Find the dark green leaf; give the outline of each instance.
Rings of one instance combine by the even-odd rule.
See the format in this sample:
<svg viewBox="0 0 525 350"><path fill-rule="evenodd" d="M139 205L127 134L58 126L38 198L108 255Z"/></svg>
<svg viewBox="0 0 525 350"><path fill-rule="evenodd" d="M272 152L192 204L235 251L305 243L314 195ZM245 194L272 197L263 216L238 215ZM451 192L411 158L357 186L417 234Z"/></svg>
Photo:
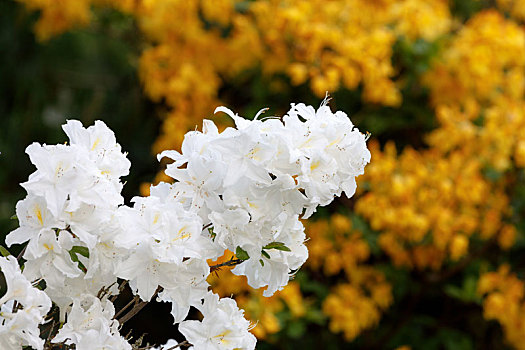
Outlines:
<svg viewBox="0 0 525 350"><path fill-rule="evenodd" d="M250 258L247 252L239 246L236 248L236 252L235 254L238 259L243 260L248 260Z"/></svg>
<svg viewBox="0 0 525 350"><path fill-rule="evenodd" d="M5 257L9 256L10 255L11 255L9 251L4 247L0 245L0 254Z"/></svg>
<svg viewBox="0 0 525 350"><path fill-rule="evenodd" d="M291 251L284 243L280 242L272 242L262 248L264 249L275 249L283 251Z"/></svg>
<svg viewBox="0 0 525 350"><path fill-rule="evenodd" d="M71 252L76 253L74 254L79 254L87 258L89 258L89 250L87 247L79 246L73 246L71 250Z"/></svg>
<svg viewBox="0 0 525 350"><path fill-rule="evenodd" d="M268 259L270 259L271 258L269 254L264 250L261 251L261 252L263 256L267 258Z"/></svg>

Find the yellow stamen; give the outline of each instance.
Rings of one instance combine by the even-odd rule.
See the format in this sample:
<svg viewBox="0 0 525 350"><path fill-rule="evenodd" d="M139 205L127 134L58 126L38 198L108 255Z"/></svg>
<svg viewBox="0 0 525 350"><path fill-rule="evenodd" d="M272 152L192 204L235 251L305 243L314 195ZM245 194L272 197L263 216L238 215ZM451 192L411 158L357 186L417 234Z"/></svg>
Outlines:
<svg viewBox="0 0 525 350"><path fill-rule="evenodd" d="M315 161L314 163L313 161L310 167L310 170L313 171L317 168L319 167L320 163L320 161Z"/></svg>
<svg viewBox="0 0 525 350"><path fill-rule="evenodd" d="M43 226L43 222L41 210L39 206L37 204L34 209L35 213L40 224L41 225Z"/></svg>
<svg viewBox="0 0 525 350"><path fill-rule="evenodd" d="M101 141L99 137L97 137L97 138L94 142L92 147L91 150L92 151L97 147L100 142Z"/></svg>

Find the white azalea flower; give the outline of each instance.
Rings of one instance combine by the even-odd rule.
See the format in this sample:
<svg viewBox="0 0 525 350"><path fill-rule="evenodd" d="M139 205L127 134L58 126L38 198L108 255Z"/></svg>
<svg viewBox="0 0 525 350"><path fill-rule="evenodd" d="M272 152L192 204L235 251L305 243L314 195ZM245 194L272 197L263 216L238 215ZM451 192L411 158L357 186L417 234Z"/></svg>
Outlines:
<svg viewBox="0 0 525 350"><path fill-rule="evenodd" d="M102 301L91 295L83 295L74 301L71 310L67 315L67 321L52 340L52 342L57 343L63 342L68 345L75 344L77 350L100 350L104 349L119 350L131 350L131 345L124 340L120 335L118 331L118 321L112 319L115 313L113 304L109 300Z"/></svg>
<svg viewBox="0 0 525 350"><path fill-rule="evenodd" d="M58 235L52 230L46 230L41 232L39 237L28 244L24 257L27 261L24 269L24 273L29 279L33 280L44 278L49 286L61 287L66 277L72 278L80 276L83 273L71 259L69 252L75 244L75 240L69 232L64 231L60 231Z"/></svg>
<svg viewBox="0 0 525 350"><path fill-rule="evenodd" d="M90 169L87 169L91 164L79 160L82 156L79 148L64 145L44 146L37 143L33 143L26 148L26 153L30 156L31 162L36 166L37 171L30 175L27 182L21 184L30 194L34 194L45 198L48 208L55 217L65 208L67 199L76 193L78 189L90 182L89 177Z"/></svg>
<svg viewBox="0 0 525 350"><path fill-rule="evenodd" d="M189 312L190 306L195 306L199 305L201 300L205 297L208 292L209 285L206 280L210 273L210 269L206 261L197 259L187 259L182 265L177 267L177 272L169 276L169 280L163 283L164 290L159 295L158 301L171 302L172 306L172 315L174 319L174 323L178 323L184 320Z"/></svg>
<svg viewBox="0 0 525 350"><path fill-rule="evenodd" d="M39 337L40 333L38 326L44 322L44 318L51 307L51 302L48 296L44 292L34 288L28 280L21 273L17 260L12 256L5 258L0 256L0 269L4 276L7 286L7 290L0 300L0 342L1 348L7 350L14 349L18 350L25 346L30 346L38 350L43 350L44 340ZM14 308L15 300L20 307Z"/></svg>
<svg viewBox="0 0 525 350"><path fill-rule="evenodd" d="M114 134L103 121L95 121L94 125L85 129L80 122L75 120L68 120L63 128L70 140L71 145L77 145L89 152L89 157L93 160L100 171L100 174L118 183L121 176L125 176L129 174L130 162L122 152L121 147L117 142ZM120 192L119 186L116 186L119 192Z"/></svg>
<svg viewBox="0 0 525 350"><path fill-rule="evenodd" d="M41 196L28 195L25 199L18 202L16 206L16 214L21 226L7 235L5 241L8 246L24 243L31 239L36 238L42 230L57 228L64 228L64 224L58 221L48 208L46 200Z"/></svg>
<svg viewBox="0 0 525 350"><path fill-rule="evenodd" d="M179 326L179 330L194 347L196 349L218 350L249 349L254 349L256 342L255 336L249 332L250 326L250 322L244 318L244 312L238 309L235 300L228 298L219 299L217 295L210 292L205 298L203 303L199 308L204 317L202 321L196 321L190 320L181 322Z"/></svg>

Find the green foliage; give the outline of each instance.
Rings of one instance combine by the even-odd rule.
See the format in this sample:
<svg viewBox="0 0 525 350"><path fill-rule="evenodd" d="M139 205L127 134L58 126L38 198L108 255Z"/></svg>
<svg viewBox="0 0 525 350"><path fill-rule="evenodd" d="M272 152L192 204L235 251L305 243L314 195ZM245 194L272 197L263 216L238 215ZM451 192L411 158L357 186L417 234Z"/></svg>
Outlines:
<svg viewBox="0 0 525 350"><path fill-rule="evenodd" d="M236 248L235 254L238 259L243 260L247 260L250 258L248 254L244 249L239 246Z"/></svg>
<svg viewBox="0 0 525 350"><path fill-rule="evenodd" d="M69 254L73 262L76 262L79 269L85 272L87 269L83 263L80 260L78 256L79 255L89 258L89 250L87 247L79 246L73 246L71 250L69 250Z"/></svg>
<svg viewBox="0 0 525 350"><path fill-rule="evenodd" d="M291 251L284 243L280 242L272 242L263 247L263 251L265 249L274 249L284 251Z"/></svg>
<svg viewBox="0 0 525 350"><path fill-rule="evenodd" d="M0 246L0 254L4 257L10 256L11 254L6 248L1 245Z"/></svg>

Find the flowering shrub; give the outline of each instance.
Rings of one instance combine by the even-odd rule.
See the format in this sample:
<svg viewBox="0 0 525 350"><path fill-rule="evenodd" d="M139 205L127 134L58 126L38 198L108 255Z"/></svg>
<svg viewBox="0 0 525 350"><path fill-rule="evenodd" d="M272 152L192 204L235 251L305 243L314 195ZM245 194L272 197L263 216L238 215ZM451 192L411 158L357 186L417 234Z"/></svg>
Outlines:
<svg viewBox="0 0 525 350"><path fill-rule="evenodd" d="M278 109L297 96L308 100L331 91L339 108L356 112L353 120L375 135L370 148L373 159L352 201L337 200L336 205L321 211L316 220L305 222L309 258L290 284L269 298L249 286L268 283L244 277L223 270L239 271L241 266L227 266L237 251L236 243L222 240L225 255L208 264L220 266L206 279L221 297L235 296L237 302L257 326L251 331L260 339L283 348L318 347L338 349L349 345L365 348L441 348L456 349L520 347L525 333L520 319L523 241L525 209L525 104L525 61L524 2L506 0L422 1L418 0L286 1L237 1L233 0L195 1L160 0L156 1L83 0L58 6L55 0L19 0L40 13L34 31L44 41L61 32L90 24L93 31L100 31L101 15L111 7L123 12L132 23L134 41L141 32L137 67L145 93L160 110L162 125L153 152L180 148L186 130L191 130L222 101L250 112L264 100ZM237 199L234 204L251 214L260 203ZM180 172L184 167L168 166L180 180L191 178L191 170ZM230 123L223 115L216 118L219 131ZM323 188L310 188L310 194L322 201ZM252 265L257 262L249 248L240 245ZM153 182L173 181L162 170ZM219 203L230 205L231 191L222 194ZM213 216L227 225L233 215ZM319 344L307 335L318 334ZM330 164L319 163L319 168L330 169ZM215 186L203 177L205 186ZM185 151L170 158L180 159ZM149 193L149 183L142 192Z"/></svg>
<svg viewBox="0 0 525 350"><path fill-rule="evenodd" d="M234 274L247 276L249 285L254 288L264 287L264 296L271 296L286 285L290 277L307 259L304 228L298 217L308 218L319 206L327 205L343 192L350 198L356 191L355 177L361 175L370 158L365 135L359 132L343 112L332 113L324 101L318 110L303 104L294 104L285 117L266 117L249 121L223 107L217 108L216 112L226 112L237 125L220 133L213 121L205 120L201 131L187 133L181 151L165 151L158 156L174 159L165 172L175 180L174 184L162 183L152 187L150 197L133 197L133 207L126 206L120 193L123 187L120 178L128 174L131 165L111 130L100 120L86 130L79 121L71 120L62 126L69 139L69 145L29 145L26 151L37 170L22 185L29 195L17 204L16 213L21 226L6 236L7 246L27 243L22 257L26 260L22 275L15 257L0 258L0 266L7 283L7 293L0 299L2 340L5 349L18 349L25 344L41 350L59 342L75 349L132 349L131 345L119 332L119 326L133 316L146 303L154 299L171 304L173 319L187 340L178 346L190 344L196 349L253 349L257 340L249 331L251 325L232 298L222 298L210 291L206 279L210 273L209 259L217 259L227 248L236 255L222 265L234 266ZM128 311L121 309L116 315L113 302L127 283L133 292L135 307ZM202 313L203 321L185 320L192 305ZM40 336L40 324L49 324L45 341ZM52 302L56 305L58 317L47 316ZM171 341L161 349L171 348Z"/></svg>

